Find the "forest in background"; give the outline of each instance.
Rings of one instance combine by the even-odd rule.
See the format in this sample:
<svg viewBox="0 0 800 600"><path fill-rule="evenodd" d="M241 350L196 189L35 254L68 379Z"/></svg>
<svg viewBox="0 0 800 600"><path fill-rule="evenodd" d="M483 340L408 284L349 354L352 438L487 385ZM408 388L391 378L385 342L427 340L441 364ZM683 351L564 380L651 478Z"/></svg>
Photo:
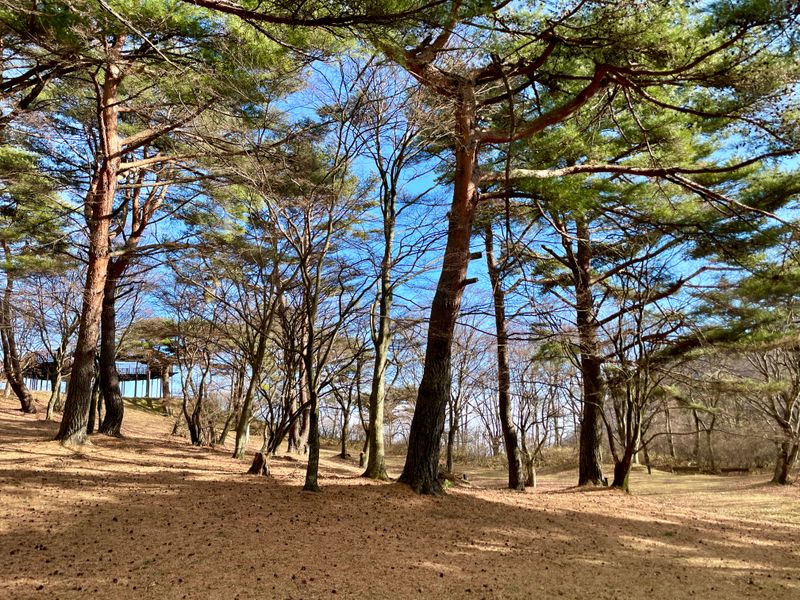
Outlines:
<svg viewBox="0 0 800 600"><path fill-rule="evenodd" d="M798 243L798 3L789 1L621 2L229 2L218 0L93 0L0 2L0 242L3 251L0 319L6 392L17 396L23 411L63 412L57 439L78 446L89 436L124 434L123 383L161 379L159 394L196 446L235 440L234 457L243 459L252 430L263 436L262 459L283 446L308 455L305 489L316 490L320 435L360 444L365 476L385 480L387 445L407 451L401 479L419 493L439 493L463 455L503 457L512 490L534 484L536 464L553 445L577 448L579 483L626 488L635 461L708 469L770 468L776 483L787 484L800 448L800 342L797 319ZM28 386L45 380L53 393L47 407L37 407Z"/></svg>

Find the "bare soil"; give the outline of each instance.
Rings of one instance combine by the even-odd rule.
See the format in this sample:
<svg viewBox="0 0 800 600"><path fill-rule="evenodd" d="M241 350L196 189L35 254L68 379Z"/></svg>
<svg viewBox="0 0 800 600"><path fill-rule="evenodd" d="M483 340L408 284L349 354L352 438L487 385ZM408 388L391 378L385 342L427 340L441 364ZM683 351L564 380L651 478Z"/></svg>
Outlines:
<svg viewBox="0 0 800 600"><path fill-rule="evenodd" d="M777 488L766 483L768 476L726 477L633 473L633 495L606 490L586 491L573 488L574 472L543 477L538 488L522 494L502 490L502 472L477 472L470 487L455 487L443 498L419 497L398 483L375 483L360 478L356 462L337 459L333 450L323 452L319 493L301 492L305 466L301 456L271 461L272 478L245 475L248 464L231 459L226 448L199 449L169 435L174 420L134 409L127 409L123 440L97 436L77 452L50 441L58 427L39 416L22 415L9 398L0 401L0 598L214 599L219 598L533 598L552 597L606 599L711 598L800 598L800 487Z"/></svg>

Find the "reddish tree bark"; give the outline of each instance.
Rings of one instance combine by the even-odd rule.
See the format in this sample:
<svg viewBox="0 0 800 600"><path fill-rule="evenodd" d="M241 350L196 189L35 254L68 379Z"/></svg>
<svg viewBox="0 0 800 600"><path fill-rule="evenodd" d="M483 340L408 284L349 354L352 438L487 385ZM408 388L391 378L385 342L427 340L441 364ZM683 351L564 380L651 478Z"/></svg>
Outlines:
<svg viewBox="0 0 800 600"><path fill-rule="evenodd" d="M115 45L109 49L109 58L103 71L105 76L99 91L97 115L100 125L102 159L92 180L85 203L85 214L89 232L88 259L80 322L73 363L61 425L56 439L65 444L79 444L85 441L89 407L91 400L93 371L99 335L104 291L108 268L110 244L109 238L111 217L117 186L117 176L121 160L122 142L118 129L119 115L119 102L118 93L123 75L115 61L124 43L124 36L120 36Z"/></svg>

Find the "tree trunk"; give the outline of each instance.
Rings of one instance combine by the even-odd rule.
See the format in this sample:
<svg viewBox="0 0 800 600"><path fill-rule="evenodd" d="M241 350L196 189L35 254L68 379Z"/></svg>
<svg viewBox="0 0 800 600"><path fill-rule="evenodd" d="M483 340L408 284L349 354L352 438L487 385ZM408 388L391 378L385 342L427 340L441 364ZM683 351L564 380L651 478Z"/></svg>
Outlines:
<svg viewBox="0 0 800 600"><path fill-rule="evenodd" d="M579 337L580 353L580 366L583 388L583 403L579 445L579 474L578 485L599 485L603 482L601 444L601 433L603 402L602 364L597 341L597 322L591 283L591 264L592 252L588 226L580 216L576 219L577 247L577 268L575 273L576 317Z"/></svg>
<svg viewBox="0 0 800 600"><path fill-rule="evenodd" d="M91 399L89 410L86 433L89 435L93 434L95 430L95 422L97 418L98 406L101 398L99 378L95 374L95 378L92 386Z"/></svg>
<svg viewBox="0 0 800 600"><path fill-rule="evenodd" d="M629 492L629 478L633 455L629 448L626 449L621 460L614 465L614 478L611 487L624 490L625 492Z"/></svg>
<svg viewBox="0 0 800 600"><path fill-rule="evenodd" d="M380 287L378 300L379 310L377 330L372 339L375 351L369 405L369 427L364 451L367 455L367 466L363 476L374 479L387 480L388 476L385 467L384 431L385 379L392 333L390 320L393 300L392 269L392 258L395 220L394 199L391 197L387 199L384 220L384 252L381 267Z"/></svg>
<svg viewBox="0 0 800 600"><path fill-rule="evenodd" d="M350 456L347 450L347 440L349 433L349 426L350 416L347 410L343 411L341 433L341 449L340 456L343 460Z"/></svg>
<svg viewBox="0 0 800 600"><path fill-rule="evenodd" d="M623 453L621 459L615 462L614 471L614 476L611 487L621 489L629 493L629 478L631 467L641 439L641 419L640 414L631 401L628 399L626 409L624 445Z"/></svg>
<svg viewBox="0 0 800 600"><path fill-rule="evenodd" d="M390 320L392 297L389 278L382 274L379 304L379 316L378 331L373 341L375 352L369 402L369 426L364 451L367 455L367 466L363 476L379 480L387 480L388 476L385 466L384 427L385 395L385 380L391 336L391 327Z"/></svg>
<svg viewBox="0 0 800 600"><path fill-rule="evenodd" d="M716 472L717 468L712 438L713 430L714 429L710 428L706 432L706 440L707 448L709 459L709 464L711 472Z"/></svg>
<svg viewBox="0 0 800 600"><path fill-rule="evenodd" d="M162 399L167 399L171 398L170 377L171 363L167 362L161 362L161 393Z"/></svg>
<svg viewBox="0 0 800 600"><path fill-rule="evenodd" d="M284 386L285 400L284 399L285 411L288 414L294 414L298 407L297 398L294 393L294 389L300 389L295 387L295 368L298 362L296 352L295 337L288 327L284 325L284 334L288 339L288 349L284 352L285 374ZM292 420L289 424L289 428L287 434L287 452L296 452L299 450L298 443L298 432L299 426L297 420Z"/></svg>
<svg viewBox="0 0 800 600"><path fill-rule="evenodd" d="M203 445L206 438L206 433L204 429L202 414L206 387L206 378L208 371L202 371L200 382L195 395L195 403L191 415L188 411L188 392L184 389L182 410L189 430L191 444L197 446ZM191 377L190 373L187 377Z"/></svg>
<svg viewBox="0 0 800 600"><path fill-rule="evenodd" d="M447 241L442 268L430 312L424 368L409 434L408 451L400 481L406 483L417 493L439 494L443 491L437 476L441 439L451 384L451 359L454 328L460 310L470 253L470 240L475 211L478 145L473 132L475 109L474 89L469 81L461 84L455 108L456 131L454 188L449 221Z"/></svg>
<svg viewBox="0 0 800 600"><path fill-rule="evenodd" d="M194 445L199 446L203 445L205 438L202 415L203 404L204 400L203 395L204 394L203 390L204 382L201 381L200 387L188 425L190 430L191 443Z"/></svg>
<svg viewBox="0 0 800 600"><path fill-rule="evenodd" d="M270 476L269 461L268 455L262 451L255 454L252 464L247 473L250 474L266 476Z"/></svg>
<svg viewBox="0 0 800 600"><path fill-rule="evenodd" d="M259 339L251 369L251 375L239 414L236 430L235 445L233 457L237 459L243 459L245 456L247 444L249 440L254 397L261 380L261 376L266 348L266 343L268 332L271 327L266 327L267 331L262 331L259 335Z"/></svg>
<svg viewBox="0 0 800 600"><path fill-rule="evenodd" d="M665 423L666 427L667 441L670 457L675 460L676 457L676 453L673 433L672 430L671 417L668 405L665 409Z"/></svg>
<svg viewBox="0 0 800 600"><path fill-rule="evenodd" d="M524 491L525 483L522 476L522 460L519 449L516 429L513 422L511 409L510 380L510 372L508 360L508 336L506 327L505 294L502 283L500 271L496 263L494 253L492 224L489 218L485 228L485 246L487 266L493 293L493 299L497 340L496 347L498 378L498 389L499 415L508 465L508 489Z"/></svg>
<svg viewBox="0 0 800 600"><path fill-rule="evenodd" d="M189 430L191 444L195 446L201 446L203 442L204 436L202 428L201 402L198 400L187 422L187 426Z"/></svg>
<svg viewBox="0 0 800 600"><path fill-rule="evenodd" d="M50 398L48 402L46 414L46 420L52 420L56 405L60 399L61 375L61 368L57 361L56 366L56 370L52 380L52 389Z"/></svg>
<svg viewBox="0 0 800 600"><path fill-rule="evenodd" d="M109 436L121 437L121 427L124 415L124 405L120 387L120 380L116 365L117 352L116 343L116 294L119 277L125 269L126 264L119 261L110 261L102 303L99 377L101 390L105 406L105 417L98 431Z"/></svg>
<svg viewBox="0 0 800 600"><path fill-rule="evenodd" d="M245 457L247 446L249 442L251 419L249 416L245 419L245 407L243 406L239 413L239 417L237 423L233 458L242 459Z"/></svg>
<svg viewBox="0 0 800 600"><path fill-rule="evenodd" d="M12 305L14 280L11 270L11 257L10 250L6 242L2 241L6 264L5 274L6 278L6 285L0 308L0 336L2 340L3 364L6 380L6 392L10 388L20 401L21 411L28 414L33 414L37 412L36 404L32 395L25 383L19 355L16 344L15 328Z"/></svg>
<svg viewBox="0 0 800 600"><path fill-rule="evenodd" d="M454 423L454 420L451 414L450 425L448 429L446 448L446 473L453 474L454 465L453 452L455 441L458 430L458 425Z"/></svg>
<svg viewBox="0 0 800 600"><path fill-rule="evenodd" d="M317 492L321 490L318 484L319 455L320 451L318 416L319 418L318 401L316 390L310 388L310 400L311 406L308 412L308 432L307 436L308 450L308 461L304 486L302 490Z"/></svg>
<svg viewBox="0 0 800 600"><path fill-rule="evenodd" d="M789 477L790 471L797 459L800 448L800 444L792 441L791 431L785 439L776 444L777 453L776 460L776 464L772 481L774 484L787 485L790 481Z"/></svg>
<svg viewBox="0 0 800 600"><path fill-rule="evenodd" d="M309 407L303 409L299 423L299 427L297 431L296 446L297 451L304 454L308 453L308 446L310 431L310 414L313 409L309 404ZM300 367L299 372L298 395L300 406L302 406L306 403L308 396L308 388L306 383L305 366L301 360L299 364Z"/></svg>
<svg viewBox="0 0 800 600"><path fill-rule="evenodd" d="M224 447L229 433L234 422L238 423L241 407L241 401L243 397L244 383L244 379L246 376L246 369L241 367L233 371L231 379L230 395L227 410L228 413L221 433L219 437L218 443ZM261 452L267 451L262 448Z"/></svg>
<svg viewBox="0 0 800 600"><path fill-rule="evenodd" d="M91 183L85 205L85 213L89 232L88 257L82 307L71 375L61 425L56 438L64 444L80 444L85 441L88 411L91 400L92 378L97 346L110 247L109 237L111 217L117 185L117 175L122 153L121 141L118 130L119 108L117 93L122 77L120 69L110 60L104 67L105 78L102 88L102 97L98 102L98 117L101 124L101 143L103 155L96 175ZM124 42L124 36L120 36L113 51L116 55Z"/></svg>
<svg viewBox="0 0 800 600"><path fill-rule="evenodd" d="M525 471L525 486L530 487L536 487L537 483L535 465L535 459L528 449L526 440L526 436L524 433L520 438L521 445L520 452L521 457L524 463Z"/></svg>
<svg viewBox="0 0 800 600"><path fill-rule="evenodd" d="M226 419L218 440L219 445L223 446L226 442L231 426L234 420L238 420L238 416L240 407L236 405L230 406L230 411ZM247 434L249 440L249 429Z"/></svg>

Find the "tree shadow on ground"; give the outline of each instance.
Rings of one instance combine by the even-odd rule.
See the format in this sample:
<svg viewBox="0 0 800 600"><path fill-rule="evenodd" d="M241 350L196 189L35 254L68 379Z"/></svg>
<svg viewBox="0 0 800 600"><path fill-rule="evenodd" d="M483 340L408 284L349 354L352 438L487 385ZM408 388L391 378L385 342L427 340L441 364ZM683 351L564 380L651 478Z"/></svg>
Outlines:
<svg viewBox="0 0 800 600"><path fill-rule="evenodd" d="M175 441L113 440L106 449L51 468L51 454L30 452L30 446L49 446L48 442L20 442L27 463L7 463L4 437L0 481L0 553L0 596L18 598L83 598L87 592L107 598L328 598L334 596L366 598L526 598L563 595L568 598L731 598L736 597L791 598L800 593L800 551L797 527L771 524L758 528L705 515L657 511L652 503L619 493L578 494L517 493L495 490L459 489L442 498L419 497L403 485L368 482L326 459L321 475L322 493L301 492L303 464L274 460L272 478L242 475L243 464L227 459L227 453L186 451Z"/></svg>

